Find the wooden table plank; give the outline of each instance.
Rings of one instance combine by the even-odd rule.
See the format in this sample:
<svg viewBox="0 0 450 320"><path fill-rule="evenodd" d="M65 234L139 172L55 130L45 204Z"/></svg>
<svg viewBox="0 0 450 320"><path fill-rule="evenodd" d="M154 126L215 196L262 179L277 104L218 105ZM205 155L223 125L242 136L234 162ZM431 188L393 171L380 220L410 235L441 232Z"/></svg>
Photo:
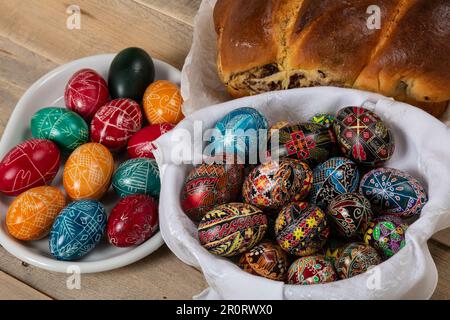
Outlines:
<svg viewBox="0 0 450 320"><path fill-rule="evenodd" d="M181 21L189 25L194 25L194 18L200 5L201 0L134 0L134 1L158 11L166 15Z"/></svg>
<svg viewBox="0 0 450 320"><path fill-rule="evenodd" d="M0 272L0 300L51 300L51 298L43 294L31 287L20 281L1 271Z"/></svg>
<svg viewBox="0 0 450 320"><path fill-rule="evenodd" d="M449 228L436 233L433 237L433 239L447 246L448 247L450 247L450 228Z"/></svg>
<svg viewBox="0 0 450 320"><path fill-rule="evenodd" d="M432 297L433 300L450 300L450 248L445 245L431 239L428 244L435 263L437 267L439 278L438 284L436 289Z"/></svg>

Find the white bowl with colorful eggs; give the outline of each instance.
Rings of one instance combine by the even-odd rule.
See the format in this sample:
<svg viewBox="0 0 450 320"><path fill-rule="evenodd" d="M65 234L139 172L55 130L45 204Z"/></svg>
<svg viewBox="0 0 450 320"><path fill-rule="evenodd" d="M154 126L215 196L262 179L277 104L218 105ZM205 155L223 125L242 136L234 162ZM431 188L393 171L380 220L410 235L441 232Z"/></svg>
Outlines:
<svg viewBox="0 0 450 320"><path fill-rule="evenodd" d="M128 48L117 55L111 54L88 57L61 66L44 76L31 86L17 104L6 127L0 143L0 190L0 204L1 214L0 243L8 251L23 261L47 270L61 272L99 272L121 267L134 262L150 254L163 244L158 224L159 170L153 155L153 140L173 128L181 118L181 96L178 89L181 72L166 63L152 59L140 48Z"/></svg>

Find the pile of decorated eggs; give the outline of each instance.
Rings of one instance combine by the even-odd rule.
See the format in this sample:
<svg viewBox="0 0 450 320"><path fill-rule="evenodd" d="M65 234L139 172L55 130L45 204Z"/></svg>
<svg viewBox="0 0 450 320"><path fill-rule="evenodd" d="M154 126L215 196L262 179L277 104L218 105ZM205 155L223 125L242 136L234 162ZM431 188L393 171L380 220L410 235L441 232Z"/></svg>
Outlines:
<svg viewBox="0 0 450 320"><path fill-rule="evenodd" d="M65 107L43 107L32 116L30 127L33 138L25 141L13 148L0 163L0 192L8 196L15 196L6 214L6 227L11 236L22 241L39 240L49 236L49 250L57 260L77 260L90 253L103 238L116 247L127 247L139 245L151 238L158 230L158 200L160 189L159 169L153 153L155 149L154 141L172 129L184 117L181 111L182 101L179 87L165 80L155 80L155 72L152 59L144 50L137 48L128 48L119 53L110 64L108 82L93 69L78 70L68 81L64 93ZM117 202L111 212L107 212L102 201L111 188L115 191ZM63 189L51 185L60 168L65 158L62 181ZM123 153L127 154L129 159L121 163L124 158Z"/></svg>
<svg viewBox="0 0 450 320"><path fill-rule="evenodd" d="M245 271L253 275L297 285L307 285L330 282L360 275L393 256L405 246L408 223L403 219L418 217L428 199L425 189L418 180L404 171L380 167L394 154L395 144L390 127L375 113L363 107L344 107L335 114L317 114L306 122L295 123L284 121L271 125L260 111L250 108L236 109L219 120L215 127L222 135L211 140L205 151L229 155L225 162L203 163L194 167L188 175L181 193L181 207L189 218L197 225L199 243L212 254L230 258ZM264 142L268 145L266 158L252 155ZM244 134L245 130L258 131L253 141ZM247 159L245 164L236 163L236 159ZM240 157L234 156L241 151Z"/></svg>

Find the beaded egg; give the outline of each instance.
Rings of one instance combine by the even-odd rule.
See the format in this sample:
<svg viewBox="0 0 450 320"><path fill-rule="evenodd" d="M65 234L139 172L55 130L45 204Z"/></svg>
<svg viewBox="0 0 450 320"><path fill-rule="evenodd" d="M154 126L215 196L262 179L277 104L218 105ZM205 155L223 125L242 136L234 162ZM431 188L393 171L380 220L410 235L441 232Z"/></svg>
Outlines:
<svg viewBox="0 0 450 320"><path fill-rule="evenodd" d="M350 243L343 248L338 258L335 263L336 271L340 279L345 279L350 278L363 273L367 271L371 268L381 263L382 259L375 249L370 246L363 243Z"/></svg>
<svg viewBox="0 0 450 320"><path fill-rule="evenodd" d="M144 194L156 197L159 196L160 190L160 178L158 165L154 159L142 158L137 158L135 159L131 159L124 162L118 167L113 176L112 185L116 193L121 197L136 194Z"/></svg>
<svg viewBox="0 0 450 320"><path fill-rule="evenodd" d="M70 153L78 147L89 141L89 127L80 115L65 108L53 107L48 107L40 110L33 115L31 122L31 130L33 137L41 139L47 139L56 143L61 150L66 153Z"/></svg>
<svg viewBox="0 0 450 320"><path fill-rule="evenodd" d="M237 203L230 203L221 205L210 211L203 217L198 227L198 234L201 245L211 253L217 255L225 257L230 257L238 255L252 248L262 240L266 232L268 225L267 218L260 209L249 204Z"/></svg>
<svg viewBox="0 0 450 320"><path fill-rule="evenodd" d="M167 123L178 124L184 117L182 110L183 99L180 90L178 86L166 80L158 80L151 84L145 91L143 99L143 108L149 123L154 124Z"/></svg>
<svg viewBox="0 0 450 320"><path fill-rule="evenodd" d="M252 170L245 180L242 190L243 197L245 202L256 206L262 209L278 209L290 202L296 200L303 200L310 192L312 185L313 174L308 165L298 160L290 159L278 161L270 161L260 165Z"/></svg>
<svg viewBox="0 0 450 320"><path fill-rule="evenodd" d="M254 247L250 250L243 254L239 262L239 266L245 271L252 274L257 275L273 280L280 281L284 281L286 277L288 262L285 252L278 246L269 242L264 242Z"/></svg>
<svg viewBox="0 0 450 320"><path fill-rule="evenodd" d="M281 248L291 254L298 256L305 256L313 254L319 251L323 247L327 240L330 231L325 214L319 207L305 202L293 202L284 207L280 212L275 221L275 229L276 239Z"/></svg>
<svg viewBox="0 0 450 320"><path fill-rule="evenodd" d="M111 150L116 151L126 147L128 140L141 128L143 119L140 107L136 102L130 99L117 99L110 102L98 110L92 119L90 128L91 140L94 142L101 143Z"/></svg>
<svg viewBox="0 0 450 320"><path fill-rule="evenodd" d="M335 144L333 134L329 129L322 125L314 123L303 123L299 124L285 126L278 129L278 144L275 143L275 138L276 136L274 131L271 132L269 143L269 148L271 151L271 156L280 158L287 157L294 158L306 162L311 168L328 159L332 154Z"/></svg>
<svg viewBox="0 0 450 320"><path fill-rule="evenodd" d="M94 249L102 238L105 231L107 217L104 206L99 202L94 200L79 200L71 203L61 211L52 227L50 234L50 252L56 259L61 260L68 261L80 259Z"/></svg>
<svg viewBox="0 0 450 320"><path fill-rule="evenodd" d="M384 260L385 260L391 257L406 245L406 230L408 229L408 225L399 218L392 216L382 216L376 218L369 224L364 237L364 242L376 249Z"/></svg>
<svg viewBox="0 0 450 320"><path fill-rule="evenodd" d="M357 193L344 193L346 194L341 194L331 201L328 207L327 213L332 223L339 235L348 238L357 237L362 239L366 229L373 216L370 203L365 197Z"/></svg>
<svg viewBox="0 0 450 320"><path fill-rule="evenodd" d="M6 216L6 225L9 233L14 237L21 240L37 240L47 236L55 219L65 205L65 195L58 189L51 186L41 186L25 191L15 198L9 207Z"/></svg>
<svg viewBox="0 0 450 320"><path fill-rule="evenodd" d="M333 115L326 113L318 113L309 119L309 122L319 124L324 126L328 128L330 128L333 124L335 120L335 118Z"/></svg>
<svg viewBox="0 0 450 320"><path fill-rule="evenodd" d="M330 159L318 166L313 171L313 182L311 202L324 209L328 207L330 201L340 194L352 192L356 192L358 187L360 174L356 165L352 160L340 157Z"/></svg>
<svg viewBox="0 0 450 320"><path fill-rule="evenodd" d="M373 112L361 107L350 106L342 109L338 112L335 120L333 126L338 143L342 152L345 156L362 165L375 166L379 166L391 158L394 152L395 147L394 138L388 126Z"/></svg>
<svg viewBox="0 0 450 320"><path fill-rule="evenodd" d="M287 280L288 284L303 285L312 285L316 284L332 282L338 280L338 278L335 272L332 264L321 255L314 255L312 256L302 257L293 262L288 271Z"/></svg>
<svg viewBox="0 0 450 320"><path fill-rule="evenodd" d="M148 126L140 130L133 135L129 140L127 146L127 154L130 159L135 158L155 158L153 151L155 149L155 145L152 143L156 140L161 136L174 128L174 125L169 123L162 123Z"/></svg>
<svg viewBox="0 0 450 320"><path fill-rule="evenodd" d="M425 190L419 182L413 177L407 173L393 168L379 168L368 172L361 180L359 192L364 195L369 200L376 211L382 215L391 215L406 218L419 215L422 209L427 202L428 198Z"/></svg>
<svg viewBox="0 0 450 320"><path fill-rule="evenodd" d="M69 197L74 200L87 199L93 199L97 200L101 198L109 188L114 168L114 160L112 155L106 147L97 143L87 143L77 148L70 156L65 164L63 176L63 185Z"/></svg>
<svg viewBox="0 0 450 320"><path fill-rule="evenodd" d="M46 185L51 183L55 177L59 169L60 163L60 152L56 144L48 140L38 139L32 139L21 143L10 150L5 156L0 163L0 192L10 196L15 196L34 187Z"/></svg>
<svg viewBox="0 0 450 320"><path fill-rule="evenodd" d="M238 201L240 196L244 179L244 166L239 164L216 164L218 163L208 164L205 163L193 168L188 175L181 193L181 206L185 213L195 222L199 222L208 211L212 210L215 206L226 203Z"/></svg>

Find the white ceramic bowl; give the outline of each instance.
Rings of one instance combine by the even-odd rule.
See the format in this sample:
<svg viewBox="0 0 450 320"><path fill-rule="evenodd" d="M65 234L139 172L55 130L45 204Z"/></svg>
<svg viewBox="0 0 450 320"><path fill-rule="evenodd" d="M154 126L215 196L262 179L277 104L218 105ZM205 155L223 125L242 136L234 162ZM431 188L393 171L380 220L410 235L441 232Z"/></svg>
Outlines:
<svg viewBox="0 0 450 320"><path fill-rule="evenodd" d="M58 261L51 256L49 249L49 242L48 237L38 241L26 242L18 241L8 234L5 223L5 216L9 205L13 198L0 195L0 213L1 222L0 231L0 244L9 252L21 260L38 267L52 271L61 272L68 272L69 267L78 266L81 273L101 272L125 266L146 257L161 246L164 242L159 232L146 242L138 246L127 248L117 248L108 244L105 238L90 254L80 260L72 262ZM50 106L57 106L64 107L64 88L70 77L77 71L83 68L90 68L96 70L107 80L108 70L111 62L115 54L106 54L80 59L61 66L48 73L32 85L21 98L12 114L2 137L0 145L0 155L1 159L12 148L26 139L31 137L30 128L30 121L33 114L39 109ZM164 62L154 59L156 71L156 79L165 79L180 85L180 71ZM109 213L118 200L111 188L102 201ZM52 185L62 188L62 165Z"/></svg>

